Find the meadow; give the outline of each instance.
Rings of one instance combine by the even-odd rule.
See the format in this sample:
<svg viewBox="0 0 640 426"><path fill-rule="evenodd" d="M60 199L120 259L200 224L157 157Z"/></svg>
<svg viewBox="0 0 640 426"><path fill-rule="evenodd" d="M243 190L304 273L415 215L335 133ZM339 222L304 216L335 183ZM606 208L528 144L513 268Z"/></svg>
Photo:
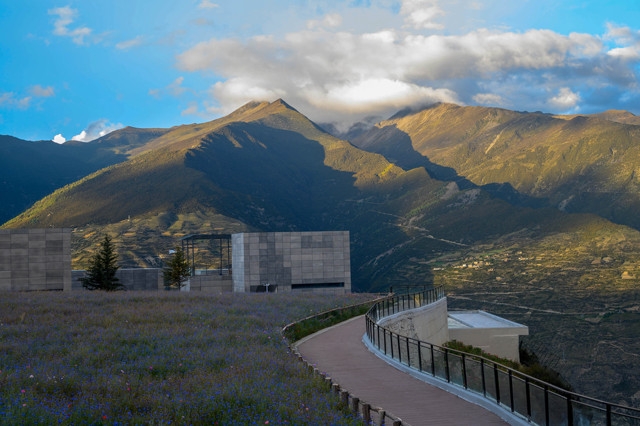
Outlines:
<svg viewBox="0 0 640 426"><path fill-rule="evenodd" d="M372 295L354 294L342 296L275 294L244 294L201 295L173 292L146 293L124 292L107 294L100 292L54 293L5 293L0 293L0 424L141 424L354 425L362 423L340 405L338 398L331 394L323 381L310 375L301 363L288 353L287 343L280 334L281 328L288 323L325 310L371 300Z"/></svg>

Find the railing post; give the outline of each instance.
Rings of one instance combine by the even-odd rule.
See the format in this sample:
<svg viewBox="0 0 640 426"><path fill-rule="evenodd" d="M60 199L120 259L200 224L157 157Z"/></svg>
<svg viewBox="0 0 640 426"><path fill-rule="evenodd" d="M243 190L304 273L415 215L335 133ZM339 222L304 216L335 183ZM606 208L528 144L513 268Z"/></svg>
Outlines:
<svg viewBox="0 0 640 426"><path fill-rule="evenodd" d="M393 340L393 332L390 332L390 339L391 353L391 357L394 358Z"/></svg>
<svg viewBox="0 0 640 426"><path fill-rule="evenodd" d="M468 384L466 370L466 366L465 355L466 354L462 353L461 358L462 365L463 385L466 390L468 388Z"/></svg>
<svg viewBox="0 0 640 426"><path fill-rule="evenodd" d="M401 351L400 335L398 333L397 335L397 339L398 357L399 361L402 362Z"/></svg>
<svg viewBox="0 0 640 426"><path fill-rule="evenodd" d="M341 390L340 393L340 399L342 404L344 404L344 406L348 408L349 404L349 395L348 391L345 390Z"/></svg>
<svg viewBox="0 0 640 426"><path fill-rule="evenodd" d="M422 363L421 349L422 347L421 342L419 339L417 342L418 355L419 371L423 372Z"/></svg>
<svg viewBox="0 0 640 426"><path fill-rule="evenodd" d="M510 399L510 403L511 411L514 412L514 404L513 385L513 379L512 372L511 370L507 371L509 372L508 377L509 375L509 387Z"/></svg>
<svg viewBox="0 0 640 426"><path fill-rule="evenodd" d="M378 350L380 347L380 326L376 324L375 326L377 330L377 344Z"/></svg>
<svg viewBox="0 0 640 426"><path fill-rule="evenodd" d="M486 387L485 368L484 359L482 358L480 359L481 363L481 372L482 382L483 396L486 397Z"/></svg>
<svg viewBox="0 0 640 426"><path fill-rule="evenodd" d="M550 422L549 404L548 391L548 386L544 385L544 398L545 418L545 425L549 426Z"/></svg>
<svg viewBox="0 0 640 426"><path fill-rule="evenodd" d="M353 412L357 415L358 415L359 411L359 398L357 397L352 396L351 403L351 407Z"/></svg>
<svg viewBox="0 0 640 426"><path fill-rule="evenodd" d="M496 397L496 401L499 406L500 402L500 394L499 381L497 364L493 362L494 372L494 380Z"/></svg>
<svg viewBox="0 0 640 426"><path fill-rule="evenodd" d="M387 344L386 333L386 329L383 329L384 346L384 352L386 356L387 354Z"/></svg>
<svg viewBox="0 0 640 426"><path fill-rule="evenodd" d="M363 420L366 425L369 425L371 421L370 410L370 404L366 403L362 405L362 412Z"/></svg>
<svg viewBox="0 0 640 426"><path fill-rule="evenodd" d="M410 368L411 367L410 358L409 338L405 337L406 342L407 356L407 364Z"/></svg>
<svg viewBox="0 0 640 426"><path fill-rule="evenodd" d="M528 376L527 378L526 376L525 381L526 399L527 411L527 415L529 419L531 419L532 413L531 403L530 394L530 384Z"/></svg>
<svg viewBox="0 0 640 426"><path fill-rule="evenodd" d="M611 406L608 402L606 405L606 422L607 426L611 426L612 424L612 417Z"/></svg>
<svg viewBox="0 0 640 426"><path fill-rule="evenodd" d="M571 394L568 393L566 396L567 400L567 422L568 426L573 426L573 411L571 398Z"/></svg>
<svg viewBox="0 0 640 426"><path fill-rule="evenodd" d="M450 375L449 364L448 349L446 348L444 348L445 368L445 373L447 382L450 382Z"/></svg>
<svg viewBox="0 0 640 426"><path fill-rule="evenodd" d="M435 368L434 351L433 344L430 344L431 358L431 368L432 376L436 377L435 376Z"/></svg>

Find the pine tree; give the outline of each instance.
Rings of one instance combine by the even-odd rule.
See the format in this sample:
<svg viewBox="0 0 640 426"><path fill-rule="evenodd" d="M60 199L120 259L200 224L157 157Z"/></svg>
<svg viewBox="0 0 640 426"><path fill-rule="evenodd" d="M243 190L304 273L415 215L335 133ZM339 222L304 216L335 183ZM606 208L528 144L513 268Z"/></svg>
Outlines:
<svg viewBox="0 0 640 426"><path fill-rule="evenodd" d="M164 271L164 275L165 285L168 287L176 287L179 289L185 285L185 282L191 273L191 268L181 247L177 247L173 257L168 263Z"/></svg>
<svg viewBox="0 0 640 426"><path fill-rule="evenodd" d="M105 234L104 239L99 250L92 259L89 267L86 276L80 279L84 288L91 290L97 290L112 291L126 289L115 275L119 267L117 265L117 255L115 252L114 247L109 236Z"/></svg>

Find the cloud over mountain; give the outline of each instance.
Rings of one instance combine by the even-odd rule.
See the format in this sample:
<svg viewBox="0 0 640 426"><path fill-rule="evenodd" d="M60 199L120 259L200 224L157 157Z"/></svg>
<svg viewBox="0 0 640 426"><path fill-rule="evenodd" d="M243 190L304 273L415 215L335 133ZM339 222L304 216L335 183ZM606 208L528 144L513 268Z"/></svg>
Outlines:
<svg viewBox="0 0 640 426"><path fill-rule="evenodd" d="M358 116L389 113L401 106L441 101L447 102L516 105L527 105L537 109L563 112L585 102L598 102L599 91L606 88L619 97L632 88L634 97L637 78L636 34L627 29L612 27L602 36L583 33L560 34L551 30L535 29L521 32L481 28L461 34L424 33L425 29L440 29L436 18L444 13L435 0L405 0L399 12L404 18L407 29L387 29L375 32L346 31L340 17L333 14L311 22L306 29L281 36L256 36L249 38L214 38L197 44L177 56L177 65L182 70L216 75L221 79L211 86L211 96L219 105L216 111L227 112L251 99L271 99L285 96L316 120L339 120L347 114Z"/></svg>
<svg viewBox="0 0 640 426"><path fill-rule="evenodd" d="M120 123L115 124L109 122L109 120L103 118L95 121L91 123L79 134L72 137L72 140L84 142L89 142L100 137L104 136L109 133L120 128L125 127Z"/></svg>

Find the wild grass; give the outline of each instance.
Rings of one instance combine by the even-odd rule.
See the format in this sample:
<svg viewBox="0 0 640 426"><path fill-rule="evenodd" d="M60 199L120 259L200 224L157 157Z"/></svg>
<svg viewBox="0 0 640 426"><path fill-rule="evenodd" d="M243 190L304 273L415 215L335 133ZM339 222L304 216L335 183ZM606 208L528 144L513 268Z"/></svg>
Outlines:
<svg viewBox="0 0 640 426"><path fill-rule="evenodd" d="M197 295L174 292L105 294L93 293L0 293L0 424L297 424L359 424L358 420L341 408L339 400L332 395L321 380L312 377L296 359L288 354L280 330L286 324L314 313L362 302L373 297L369 295L332 296L271 294L255 295Z"/></svg>

